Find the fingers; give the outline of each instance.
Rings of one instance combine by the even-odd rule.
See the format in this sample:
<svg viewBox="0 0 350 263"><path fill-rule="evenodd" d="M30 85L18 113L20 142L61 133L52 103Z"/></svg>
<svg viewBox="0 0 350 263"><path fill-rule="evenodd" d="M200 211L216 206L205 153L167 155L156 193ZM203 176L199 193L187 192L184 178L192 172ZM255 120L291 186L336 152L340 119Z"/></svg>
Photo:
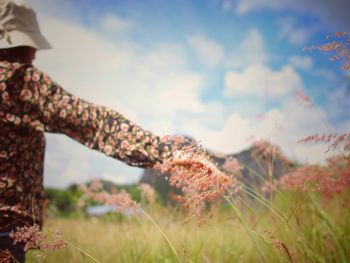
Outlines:
<svg viewBox="0 0 350 263"><path fill-rule="evenodd" d="M180 150L178 151L174 152L172 161L174 165L175 165L190 169L190 168L199 169L207 169L210 174L214 173L218 175L223 175L223 173L219 170L217 166L209 160L202 154L200 154L186 153Z"/></svg>
<svg viewBox="0 0 350 263"><path fill-rule="evenodd" d="M208 174L209 173L223 174L222 173L213 163L208 160L204 160L203 158L199 158L191 157L193 158L185 159L178 159L173 162L175 165L180 166L185 168L204 169L208 170Z"/></svg>
<svg viewBox="0 0 350 263"><path fill-rule="evenodd" d="M195 165L199 168L201 168L207 165L201 160L199 160L195 158L190 158L192 159L186 159L174 160L174 164L180 166L191 166Z"/></svg>

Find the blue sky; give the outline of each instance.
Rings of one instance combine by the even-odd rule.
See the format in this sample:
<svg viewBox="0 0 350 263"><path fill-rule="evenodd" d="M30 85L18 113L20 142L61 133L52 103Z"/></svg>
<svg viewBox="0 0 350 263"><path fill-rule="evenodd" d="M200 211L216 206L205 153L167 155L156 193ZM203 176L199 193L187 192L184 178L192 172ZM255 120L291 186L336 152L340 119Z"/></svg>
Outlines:
<svg viewBox="0 0 350 263"><path fill-rule="evenodd" d="M237 152L248 147L248 137L266 138L279 145L290 158L300 161L316 163L324 161L326 148L321 145L303 145L296 143L299 139L316 132L348 131L350 127L348 102L349 98L344 95L345 84L341 81L347 73L340 70L340 64L328 61L327 55L316 52L303 51L304 47L325 42L324 37L334 32L346 30L350 22L347 12L350 8L350 3L346 0L327 1L297 0L217 0L189 1L132 0L118 1L62 0L58 1L30 0L29 4L36 10L42 31L52 44L53 50L38 52L35 64L70 92L89 101L115 109L144 128L159 135L172 134L185 134L198 139L205 146L217 152L226 153ZM120 183L129 183L137 181L143 169L129 167L100 153L89 150L63 135L48 134L45 174L45 186L63 187L73 182L85 181L97 177L113 180ZM312 108L306 107L295 98L295 91L301 91L311 96L315 104Z"/></svg>

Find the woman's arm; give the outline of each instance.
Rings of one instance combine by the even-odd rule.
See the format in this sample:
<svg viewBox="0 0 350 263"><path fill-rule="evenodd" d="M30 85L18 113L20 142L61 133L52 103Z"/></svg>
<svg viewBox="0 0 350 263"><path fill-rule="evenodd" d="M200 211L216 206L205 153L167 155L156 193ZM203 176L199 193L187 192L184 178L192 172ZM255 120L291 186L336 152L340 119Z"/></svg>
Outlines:
<svg viewBox="0 0 350 263"><path fill-rule="evenodd" d="M161 161L172 156L172 144L168 142L162 142L161 138L148 131L144 130L117 112L102 106L98 106L80 99L64 90L64 89L54 82L45 74L34 67L19 69L18 79L14 80L21 85L13 85L19 88L16 99L21 110L21 117L23 124L28 125L37 130L48 132L61 133L65 134L90 148L100 151L107 155L118 159L132 166L145 167L152 167L157 161Z"/></svg>

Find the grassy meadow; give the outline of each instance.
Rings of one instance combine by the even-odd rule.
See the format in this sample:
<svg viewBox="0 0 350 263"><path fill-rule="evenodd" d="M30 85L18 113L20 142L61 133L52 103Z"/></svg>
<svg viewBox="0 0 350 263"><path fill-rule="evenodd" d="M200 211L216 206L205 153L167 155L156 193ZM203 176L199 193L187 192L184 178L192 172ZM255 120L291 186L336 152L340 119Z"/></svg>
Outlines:
<svg viewBox="0 0 350 263"><path fill-rule="evenodd" d="M98 218L88 218L82 215L77 215L73 218L50 219L46 221L44 232L49 232L55 229L63 230L63 238L76 248L69 246L60 250L44 252L44 257L40 262L179 262L315 262L349 262L350 256L350 211L345 202L348 193L340 195L330 201L325 202L318 193L309 193L278 191L271 202L261 196L254 198L242 198L239 194L229 202L216 202L207 209L201 218L192 218L184 224L184 217L180 209L169 207L163 207L157 204L143 207L156 223L156 225L146 216L142 214L137 216L123 217L117 214L111 214ZM31 251L28 255L28 262L39 262L36 251ZM96 259L95 260L79 252L78 248ZM170 246L161 232L165 234L174 250Z"/></svg>

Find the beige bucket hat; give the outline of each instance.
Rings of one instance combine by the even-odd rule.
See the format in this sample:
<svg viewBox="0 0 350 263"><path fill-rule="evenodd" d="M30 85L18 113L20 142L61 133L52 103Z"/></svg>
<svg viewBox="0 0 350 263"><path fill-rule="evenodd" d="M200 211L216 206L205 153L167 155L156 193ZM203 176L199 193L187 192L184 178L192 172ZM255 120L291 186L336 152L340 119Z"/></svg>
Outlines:
<svg viewBox="0 0 350 263"><path fill-rule="evenodd" d="M39 27L37 20L35 11L30 7L21 1L11 0L0 0L0 49L10 48L14 47L23 46L29 46L34 48L38 50L46 49L50 49L52 47L49 43L41 33Z"/></svg>

